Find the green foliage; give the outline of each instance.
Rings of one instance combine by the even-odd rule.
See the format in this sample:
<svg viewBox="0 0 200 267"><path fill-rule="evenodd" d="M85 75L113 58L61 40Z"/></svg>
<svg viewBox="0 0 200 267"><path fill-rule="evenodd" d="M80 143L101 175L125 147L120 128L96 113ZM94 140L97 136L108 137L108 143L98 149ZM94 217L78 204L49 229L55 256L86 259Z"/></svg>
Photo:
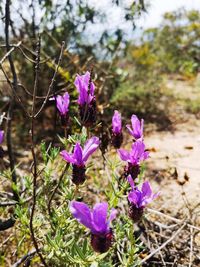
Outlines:
<svg viewBox="0 0 200 267"><path fill-rule="evenodd" d="M71 170L67 169L51 204L51 214L47 208L52 191L57 183L58 177L65 167L64 162L58 154L58 150L51 146L47 147L45 143L41 143L41 160L37 188L37 208L35 212L33 224L36 238L42 246L42 251L49 266L72 266L76 267L89 266L107 267L116 266L125 266L130 267L139 265L138 253L143 249L139 240L135 240L134 233L134 227L132 221L129 219L127 209L127 199L126 192L129 187L127 181L120 181L120 188L119 185L119 169L122 167L120 162L114 157L106 158L106 169L107 179L103 173L104 184L107 180L108 184L103 198L109 203L110 208L114 207L118 209L119 214L113 224L115 240L112 247L108 252L101 254L94 253L90 244L90 236L88 230L73 218L69 210L69 202L74 199L83 198L88 203L92 205L95 197L92 193L85 193L85 185L80 187L78 190L71 180ZM23 255L25 246L30 242L29 220L30 222L29 202L20 201L20 203L15 210L15 215L18 219L18 227L20 227L18 242L18 255ZM67 144L69 150L76 140L82 140L87 137L84 127L82 134L71 136L62 143ZM29 176L25 176L26 191L21 198L27 198L32 195L32 184ZM92 176L94 180L101 180L99 170L97 173L93 168L89 168L87 175ZM94 192L99 189L99 184L93 183ZM37 264L38 258L33 260Z"/></svg>
<svg viewBox="0 0 200 267"><path fill-rule="evenodd" d="M148 59L149 57L154 59L150 63L155 65L156 60L156 67L159 68L161 73L179 73L189 78L193 77L197 73L200 66L199 63L199 58L200 48L199 44L200 32L200 12L196 10L187 11L182 9L170 13L166 13L163 17L163 21L159 28L155 28L146 30L143 35L141 41L143 45L136 47L136 51L144 49L144 47L148 47L148 54L146 57L147 64L149 63ZM137 54L135 57L134 46L133 48L133 59L137 59Z"/></svg>

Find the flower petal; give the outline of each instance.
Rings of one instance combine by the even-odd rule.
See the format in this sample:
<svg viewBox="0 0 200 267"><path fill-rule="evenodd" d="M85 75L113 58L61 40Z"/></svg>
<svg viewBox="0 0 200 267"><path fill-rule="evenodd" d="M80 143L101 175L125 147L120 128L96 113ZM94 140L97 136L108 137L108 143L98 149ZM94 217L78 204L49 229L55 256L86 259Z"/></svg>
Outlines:
<svg viewBox="0 0 200 267"><path fill-rule="evenodd" d="M107 222L107 217L108 203L104 202L102 203L98 203L94 206L92 215L93 219L93 226L96 232L101 233L106 233L108 225Z"/></svg>
<svg viewBox="0 0 200 267"><path fill-rule="evenodd" d="M131 135L134 136L134 134L133 130L132 130L130 125L126 125L126 127Z"/></svg>
<svg viewBox="0 0 200 267"><path fill-rule="evenodd" d="M151 196L152 194L152 190L150 185L148 181L147 181L143 183L142 187L142 191L143 197L147 197L147 198Z"/></svg>
<svg viewBox="0 0 200 267"><path fill-rule="evenodd" d="M131 120L133 132L134 133L133 136L137 139L141 138L141 137L143 133L142 134L142 129L140 121L137 116L133 114L131 117Z"/></svg>
<svg viewBox="0 0 200 267"><path fill-rule="evenodd" d="M77 75L77 76L74 83L79 93L78 103L81 105L84 105L86 103L90 104L91 94L94 93L94 84L91 89L90 87L91 92L88 95L88 89L90 77L90 73L88 71L83 75Z"/></svg>
<svg viewBox="0 0 200 267"><path fill-rule="evenodd" d="M75 160L75 164L79 166L84 165L83 157L82 146L81 148L80 143L76 143L74 150L73 156Z"/></svg>
<svg viewBox="0 0 200 267"><path fill-rule="evenodd" d="M91 212L88 206L84 203L76 201L72 201L70 204L70 211L75 218L82 224L88 228L92 231L93 230L92 221Z"/></svg>
<svg viewBox="0 0 200 267"><path fill-rule="evenodd" d="M116 134L121 132L122 128L121 115L116 109L114 112L114 114L112 118L112 129L113 133L117 133Z"/></svg>
<svg viewBox="0 0 200 267"><path fill-rule="evenodd" d="M56 105L59 111L62 115L65 115L69 110L69 106L70 98L68 92L67 92L62 96L58 95L56 98Z"/></svg>
<svg viewBox="0 0 200 267"><path fill-rule="evenodd" d="M130 159L130 153L126 150L122 149L118 149L117 151L121 159L121 160L125 161L129 161Z"/></svg>
<svg viewBox="0 0 200 267"><path fill-rule="evenodd" d="M86 162L90 155L93 154L98 147L100 143L99 138L97 137L93 137L89 139L86 143L83 150L83 161Z"/></svg>
<svg viewBox="0 0 200 267"><path fill-rule="evenodd" d="M129 202L135 204L138 208L139 206L138 207L139 202L138 204L139 199L138 194L135 189L134 191L132 191L128 194L128 198Z"/></svg>
<svg viewBox="0 0 200 267"><path fill-rule="evenodd" d="M135 184L131 176L132 175L128 175L127 179L132 189L136 188L135 187Z"/></svg>
<svg viewBox="0 0 200 267"><path fill-rule="evenodd" d="M90 89L90 95L93 96L94 96L95 86L93 82L91 82Z"/></svg>
<svg viewBox="0 0 200 267"><path fill-rule="evenodd" d="M110 214L109 219L109 223L113 221L116 217L118 213L118 211L116 209L112 208Z"/></svg>
<svg viewBox="0 0 200 267"><path fill-rule="evenodd" d="M73 155L71 155L65 150L64 150L60 152L60 154L64 160L70 163L74 164L75 163L75 159L74 159Z"/></svg>

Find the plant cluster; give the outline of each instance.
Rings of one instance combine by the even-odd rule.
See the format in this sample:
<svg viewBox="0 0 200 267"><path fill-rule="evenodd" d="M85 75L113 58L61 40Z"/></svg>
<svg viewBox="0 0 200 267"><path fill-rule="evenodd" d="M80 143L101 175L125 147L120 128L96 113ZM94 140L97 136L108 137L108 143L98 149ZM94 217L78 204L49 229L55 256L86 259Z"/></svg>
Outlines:
<svg viewBox="0 0 200 267"><path fill-rule="evenodd" d="M51 145L47 148L45 143L42 143L38 158L42 156L37 171L37 183L31 183L31 175L26 174L23 178L25 185L25 191L19 196L19 200L15 210L15 216L19 222L16 227L20 227L18 249L27 251L26 245L30 246L29 242L30 236L43 264L49 266L139 266L139 253L142 249L142 244L134 235L134 223L141 221L146 205L159 195L153 194L149 182L145 181L140 187L143 175L143 162L148 158L149 154L146 150L143 138L143 120L139 120L135 114L131 116L131 125L126 126L133 140L130 152L121 148L123 139L121 114L115 110L112 120L110 145L115 148L121 161L109 152L103 155L104 169L100 166L96 166L101 159L99 154L94 160L90 160L91 155L99 148L101 140L93 134L96 123L95 87L89 71L83 75L76 75L75 85L79 95L77 102L79 109L80 120L76 119L82 133L67 134L67 129L70 118L69 114L70 98L68 92L49 99L55 101L60 117L60 125L64 129L65 137L60 137L61 142L65 149L61 150ZM127 162L122 172L122 161ZM5 169L1 175L9 175ZM1 130L1 144L3 140L3 134ZM16 192L20 193L20 188L16 187ZM32 199L33 205L26 199ZM37 256L31 260L37 262ZM29 211L33 208L34 204L34 213ZM107 172L100 178L103 171ZM104 188L100 188L100 181ZM90 205L94 205L92 210ZM35 197L32 196L35 191Z"/></svg>

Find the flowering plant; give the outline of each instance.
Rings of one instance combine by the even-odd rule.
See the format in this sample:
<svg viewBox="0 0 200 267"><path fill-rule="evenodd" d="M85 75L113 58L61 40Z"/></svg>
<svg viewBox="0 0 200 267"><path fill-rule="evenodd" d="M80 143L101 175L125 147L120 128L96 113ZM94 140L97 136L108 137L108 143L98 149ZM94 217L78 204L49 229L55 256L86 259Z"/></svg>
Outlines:
<svg viewBox="0 0 200 267"><path fill-rule="evenodd" d="M125 171L126 175L130 174L134 180L136 178L140 172L140 164L149 157L149 155L148 151L145 150L145 145L143 141L139 140L136 141L136 142L132 144L130 152L126 150L122 149L119 149L118 151L119 157L120 155L121 160L126 161L128 164L125 169Z"/></svg>
<svg viewBox="0 0 200 267"><path fill-rule="evenodd" d="M89 156L93 154L98 147L100 143L99 140L100 139L96 137L92 137L86 142L83 149L82 148L79 142L76 143L73 154L69 154L66 150L64 150L60 153L63 159L69 163L71 163L73 167L73 182L78 185L78 184L82 184L85 180L85 164L89 157Z"/></svg>
<svg viewBox="0 0 200 267"><path fill-rule="evenodd" d="M79 106L80 117L81 119L82 124L88 127L93 125L96 121L96 99L94 93L95 89L95 85L94 84L91 80L91 74L88 70L84 75L77 75L77 76L74 83L79 94L77 102L78 102Z"/></svg>
<svg viewBox="0 0 200 267"><path fill-rule="evenodd" d="M105 252L108 250L112 243L113 235L112 230L110 226L111 221L115 219L117 212L115 209L112 209L108 221L107 218L108 205L106 202L102 203L97 203L94 207L92 211L89 208L85 203L77 202L78 201L73 201L70 205L70 210L74 217L82 224L91 230L92 235L91 238L91 244L94 250L98 252Z"/></svg>
<svg viewBox="0 0 200 267"><path fill-rule="evenodd" d="M134 138L130 150L121 148L123 139L122 115L116 109L107 129L111 129L111 133L108 137L112 144L111 151L103 153L103 162L99 153L93 163L92 155L104 141L94 126L96 122L96 111L95 87L90 75L87 71L84 75L76 75L75 84L79 94L74 108L79 110L80 120L76 117L70 117L70 128L68 123L70 97L67 92L54 98L61 119L61 123L66 133L66 126L69 130L68 136L61 137L63 131L59 131L59 141L55 145L42 143L40 155L43 161L38 166L36 158L40 151L35 152L34 139L32 148L34 171L22 178L26 188L14 187L17 198L16 202L15 215L24 231L23 239L27 245L31 236L36 252L44 266L109 266L139 266L139 253L141 249L134 237L134 224L141 219L146 206L159 195L153 194L149 182L144 182L140 188L139 184L142 179L142 171L141 164L149 157L149 153L146 149L143 138L143 120L139 121L135 115L131 116L132 128L128 127L130 133ZM132 189L127 193L127 177ZM124 160L126 164L123 176L121 167ZM3 141L3 131L0 131L0 145ZM24 196L33 202L24 202ZM31 230L27 235L27 224ZM119 152L115 151L112 147L117 148ZM85 227L90 230L85 232ZM84 183L87 175L87 183ZM96 124L101 125L101 121ZM118 153L119 157L114 157ZM44 247L39 246L44 243Z"/></svg>
<svg viewBox="0 0 200 267"><path fill-rule="evenodd" d="M137 116L133 114L131 117L131 121L132 129L130 125L126 125L127 128L129 132L136 140L142 138L143 138L143 133L144 121L143 119L140 121Z"/></svg>
<svg viewBox="0 0 200 267"><path fill-rule="evenodd" d="M122 126L121 114L120 114L116 109L112 118L112 143L115 148L120 148L121 145L123 141Z"/></svg>

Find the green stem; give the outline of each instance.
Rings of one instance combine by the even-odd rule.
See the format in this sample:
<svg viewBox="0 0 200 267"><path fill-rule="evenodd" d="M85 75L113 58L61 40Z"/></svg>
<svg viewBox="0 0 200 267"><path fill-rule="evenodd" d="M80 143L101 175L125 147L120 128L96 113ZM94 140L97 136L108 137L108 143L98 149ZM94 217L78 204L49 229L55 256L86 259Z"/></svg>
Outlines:
<svg viewBox="0 0 200 267"><path fill-rule="evenodd" d="M129 238L131 247L130 248L129 258L128 260L127 267L132 267L135 260L135 243L134 228L134 224L135 223L131 222L130 223Z"/></svg>

